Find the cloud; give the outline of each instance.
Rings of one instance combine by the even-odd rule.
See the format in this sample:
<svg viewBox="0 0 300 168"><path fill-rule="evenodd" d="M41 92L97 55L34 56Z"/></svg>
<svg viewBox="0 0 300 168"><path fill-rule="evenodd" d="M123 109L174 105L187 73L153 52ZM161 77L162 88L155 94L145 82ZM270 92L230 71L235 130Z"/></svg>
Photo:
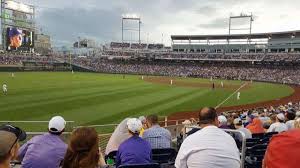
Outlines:
<svg viewBox="0 0 300 168"><path fill-rule="evenodd" d="M72 43L78 39L78 37L93 37L99 41L105 41L117 38L120 27L121 22L120 21L121 11L117 11L97 10L95 9L89 10L81 8L64 8L66 9L45 10L37 19L40 24L49 32L53 38L59 41L68 41Z"/></svg>
<svg viewBox="0 0 300 168"><path fill-rule="evenodd" d="M121 15L124 13L137 13L141 15L142 21L142 40L146 42L149 33L149 41L154 42L162 42L162 33L166 39L169 35L176 34L219 34L227 33L228 27L228 20L230 13L236 15L242 12L248 13L253 12L255 19L253 23L253 32L260 32L281 31L295 29L300 29L300 24L296 22L297 18L300 14L298 7L300 4L300 0L287 0L283 3L279 0L184 0L86 0L21 0L37 5L37 25L43 28L44 32L51 35L54 43L58 44L71 44L78 39L78 36L95 38L98 42L121 41ZM249 21L241 20L236 20L234 24L243 26Z"/></svg>
<svg viewBox="0 0 300 168"><path fill-rule="evenodd" d="M214 19L211 21L207 23L202 23L198 25L198 27L206 29L214 29L227 28L228 26L228 18L227 18L221 17L223 18L218 18Z"/></svg>

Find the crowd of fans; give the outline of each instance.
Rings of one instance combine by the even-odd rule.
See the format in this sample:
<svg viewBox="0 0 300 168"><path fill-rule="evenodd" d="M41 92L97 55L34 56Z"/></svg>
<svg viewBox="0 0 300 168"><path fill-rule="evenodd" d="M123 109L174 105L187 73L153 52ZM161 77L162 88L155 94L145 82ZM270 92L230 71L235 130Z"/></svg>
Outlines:
<svg viewBox="0 0 300 168"><path fill-rule="evenodd" d="M52 62L55 60L51 57L43 56L27 55L23 55L5 54L1 54L0 57L0 65L18 65L23 63L21 62Z"/></svg>
<svg viewBox="0 0 300 168"><path fill-rule="evenodd" d="M89 67L95 71L100 72L110 73L131 74L159 75L168 76L198 77L209 78L215 78L249 80L265 81L272 82L292 84L300 84L300 70L296 67L265 67L264 65L258 66L240 66L213 64L199 64L190 62L188 63L174 63L163 61L158 62L140 61L136 61L112 60L97 58L77 58L73 60L76 64L85 66Z"/></svg>
<svg viewBox="0 0 300 168"><path fill-rule="evenodd" d="M156 52L144 50L129 50L131 49L125 50L119 50L112 48L111 50L107 50L103 51L102 55L119 56L133 56L131 57L137 56L137 54L143 55L147 54L148 57L154 57L157 59L171 59L194 60L237 60L258 61L285 61L287 62L300 61L300 54L298 53L208 53L204 52L200 53L194 52L173 52L169 51L165 52ZM151 46L151 48L159 51L160 47L161 46L157 44L153 44L153 46L149 43L148 48ZM139 46L143 46L146 44L131 44L131 46L133 45L132 49L136 49L141 47Z"/></svg>
<svg viewBox="0 0 300 168"><path fill-rule="evenodd" d="M164 45L162 44L150 44L140 43L142 44L136 43L129 43L123 42L125 43L115 42L111 42L110 44L110 48L113 49L121 49L119 48L127 49L131 49L146 50L146 49L153 50L160 50L164 48Z"/></svg>
<svg viewBox="0 0 300 168"><path fill-rule="evenodd" d="M7 124L0 127L0 168L9 168L11 161L19 160L23 168L38 168L43 167L60 168L82 168L80 167L93 168L118 167L122 165L144 165L153 164L152 151L158 149L168 149L172 148L171 132L159 125L159 120L157 115L150 115L146 117L132 118L126 118L117 126L109 140L104 154L102 154L99 145L99 138L95 129L88 127L80 127L75 129L72 133L67 144L60 138L65 130L66 122L61 116L55 116L49 121L48 132L42 135L35 136L20 147L18 142L26 140L26 133L19 128ZM257 136L258 134L271 133L273 137L267 143L267 148L261 164L263 168L274 168L279 167L294 168L298 166L298 158L300 151L298 147L300 144L300 103L290 103L276 107L260 108L219 114L214 108L205 107L199 113L198 122L194 119L184 121L183 133L187 136L183 141L172 164L168 163L168 167L185 168L212 167L217 168L239 168L242 162L239 143L249 139L253 141L253 136ZM228 130L235 130L239 131L229 135Z"/></svg>

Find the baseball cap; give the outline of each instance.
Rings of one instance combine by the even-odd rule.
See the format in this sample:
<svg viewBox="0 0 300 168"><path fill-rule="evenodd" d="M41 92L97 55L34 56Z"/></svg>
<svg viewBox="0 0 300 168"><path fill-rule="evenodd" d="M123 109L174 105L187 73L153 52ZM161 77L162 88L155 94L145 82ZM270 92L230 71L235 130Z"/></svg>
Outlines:
<svg viewBox="0 0 300 168"><path fill-rule="evenodd" d="M278 115L277 113L277 118L280 120L284 121L285 119L285 118L284 114L280 113Z"/></svg>
<svg viewBox="0 0 300 168"><path fill-rule="evenodd" d="M2 125L0 128L0 156L5 156L13 147L17 142L19 139L19 141L23 141L25 140L27 136L25 132L19 128L17 127L11 126L13 125L5 124L7 125Z"/></svg>
<svg viewBox="0 0 300 168"><path fill-rule="evenodd" d="M48 127L50 132L57 133L62 132L65 128L66 122L63 117L59 116L55 116L54 118L53 116L49 122L49 127Z"/></svg>
<svg viewBox="0 0 300 168"><path fill-rule="evenodd" d="M130 118L129 120L128 118L127 124L128 130L129 130L134 133L139 133L142 128L142 124L140 120L136 118Z"/></svg>

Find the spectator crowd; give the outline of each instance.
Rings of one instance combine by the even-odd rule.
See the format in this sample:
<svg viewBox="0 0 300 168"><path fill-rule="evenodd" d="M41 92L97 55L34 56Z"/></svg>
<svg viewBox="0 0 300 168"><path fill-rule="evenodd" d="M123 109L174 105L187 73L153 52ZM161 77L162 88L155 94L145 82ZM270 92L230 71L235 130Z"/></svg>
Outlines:
<svg viewBox="0 0 300 168"><path fill-rule="evenodd" d="M0 168L9 168L12 161L20 161L22 168L58 167L71 168L119 167L123 165L148 165L155 164L153 158L153 151L159 149L173 149L171 134L168 130L159 125L159 119L157 115L150 115L146 117L142 116L138 118L125 118L115 129L108 142L104 155L99 147L99 139L98 134L94 128L88 127L81 127L74 129L69 139L67 144L62 140L61 135L65 132L66 122L61 116L54 116L49 122L48 129L48 133L35 136L29 140L20 147L19 142L26 140L26 132L19 128L12 125L7 124L0 126ZM276 107L256 108L256 109L219 113L213 108L207 107L202 109L199 113L199 119L185 120L183 123L184 127L182 132L186 137L181 143L173 163L168 163L168 167L185 168L213 167L214 168L239 168L242 162L247 162L252 158L241 159L240 143L246 142L262 134L272 134L272 138L267 140L265 152L260 165L264 168L274 168L278 167L293 168L298 166L298 157L300 153L299 147L300 143L300 103L289 103ZM236 132L231 132L228 130L236 130Z"/></svg>
<svg viewBox="0 0 300 168"><path fill-rule="evenodd" d="M261 65L254 65L250 66L244 65L218 64L203 64L188 62L177 62L159 61L151 62L147 61L127 60L112 60L100 58L76 58L73 60L75 64L84 66L89 67L95 71L100 72L110 73L131 74L157 75L170 76L196 77L209 78L235 79L236 80L252 80L272 82L281 83L296 84L300 84L300 72L299 68L292 66L277 67Z"/></svg>

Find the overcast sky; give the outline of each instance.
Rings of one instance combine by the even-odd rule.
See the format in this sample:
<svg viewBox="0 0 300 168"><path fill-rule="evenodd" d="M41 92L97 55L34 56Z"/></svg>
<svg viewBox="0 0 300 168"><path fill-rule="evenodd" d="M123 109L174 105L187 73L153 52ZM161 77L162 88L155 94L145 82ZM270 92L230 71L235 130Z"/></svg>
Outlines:
<svg viewBox="0 0 300 168"><path fill-rule="evenodd" d="M253 23L253 32L264 32L283 31L300 29L300 23L299 19L300 13L300 0L202 0L22 0L22 2L36 5L36 16L37 26L41 28L44 33L51 35L53 43L57 46L65 45L69 45L80 38L92 38L96 40L100 43L107 43L111 41L121 41L121 15L125 13L134 13L139 14L142 20L142 30L141 34L142 42L152 42L170 44L170 35L182 34L184 35L207 34L224 34L228 33L228 19L230 14L237 15L241 13L253 13L255 21ZM137 33L131 32L125 32L125 40L137 40ZM239 20L232 26L245 25L241 27L246 27L247 20ZM132 28L137 28L137 24L130 23L126 23L125 27Z"/></svg>

